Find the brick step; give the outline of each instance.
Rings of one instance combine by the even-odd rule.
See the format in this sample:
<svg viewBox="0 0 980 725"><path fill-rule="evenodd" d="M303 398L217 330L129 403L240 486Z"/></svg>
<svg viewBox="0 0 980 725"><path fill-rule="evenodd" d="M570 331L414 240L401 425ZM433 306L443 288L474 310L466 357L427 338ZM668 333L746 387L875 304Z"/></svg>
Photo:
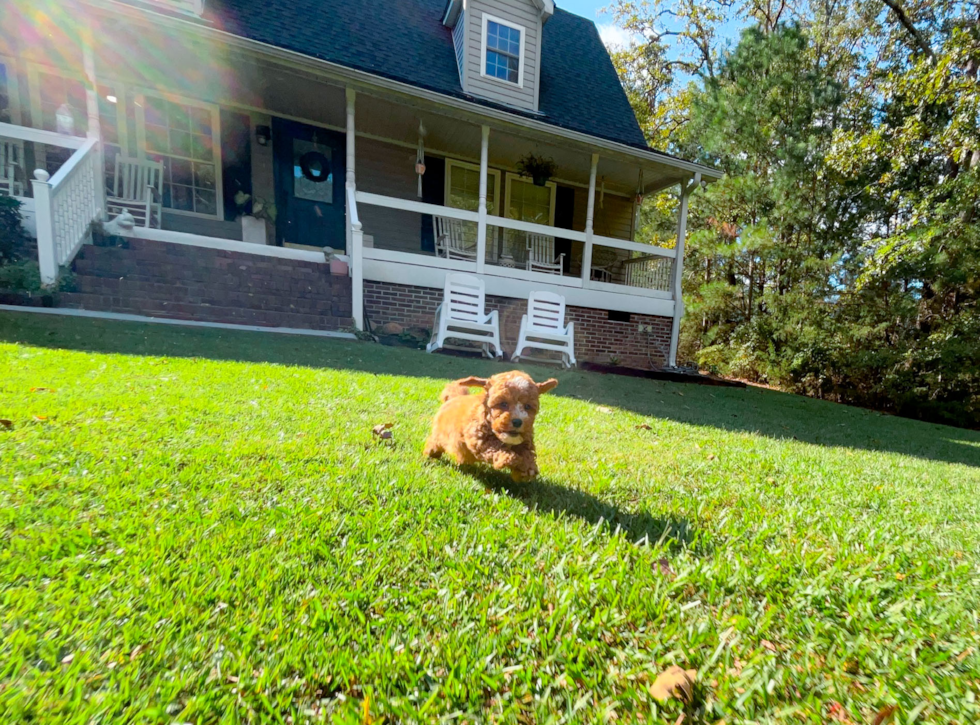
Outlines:
<svg viewBox="0 0 980 725"><path fill-rule="evenodd" d="M341 330L352 326L352 318L278 311L202 305L146 299L123 298L103 295L72 292L59 295L59 306L73 308L177 319L273 327L325 330Z"/></svg>
<svg viewBox="0 0 980 725"><path fill-rule="evenodd" d="M75 290L80 293L129 299L141 299L215 306L237 306L254 309L349 317L351 302L347 289L320 285L303 290L302 297L296 294L301 284L287 280L281 284L287 289L267 289L268 285L260 281L255 287L249 281L248 286L195 283L181 278L166 280L149 276L145 280L129 277L116 278L75 274Z"/></svg>

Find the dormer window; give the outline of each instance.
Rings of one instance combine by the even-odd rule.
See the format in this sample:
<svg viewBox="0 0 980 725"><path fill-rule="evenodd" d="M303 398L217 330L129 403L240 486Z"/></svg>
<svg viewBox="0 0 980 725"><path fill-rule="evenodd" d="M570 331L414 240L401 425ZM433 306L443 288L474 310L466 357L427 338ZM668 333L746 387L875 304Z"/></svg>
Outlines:
<svg viewBox="0 0 980 725"><path fill-rule="evenodd" d="M523 88L524 64L524 28L484 13L482 31L484 64L481 75L513 84Z"/></svg>

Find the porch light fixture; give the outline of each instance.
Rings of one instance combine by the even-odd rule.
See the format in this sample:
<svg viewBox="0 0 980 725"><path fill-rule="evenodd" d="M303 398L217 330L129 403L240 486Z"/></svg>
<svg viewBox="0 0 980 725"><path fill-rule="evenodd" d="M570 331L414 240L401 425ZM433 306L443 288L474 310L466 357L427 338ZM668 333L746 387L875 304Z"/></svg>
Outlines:
<svg viewBox="0 0 980 725"><path fill-rule="evenodd" d="M260 125L255 128L256 141L261 146L267 146L271 139L271 128L267 125Z"/></svg>

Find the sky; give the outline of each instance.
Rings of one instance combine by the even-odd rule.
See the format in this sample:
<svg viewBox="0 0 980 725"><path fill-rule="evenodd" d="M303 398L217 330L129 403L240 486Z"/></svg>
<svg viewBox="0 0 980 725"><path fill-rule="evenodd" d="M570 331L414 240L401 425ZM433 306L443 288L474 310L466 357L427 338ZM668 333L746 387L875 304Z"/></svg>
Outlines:
<svg viewBox="0 0 980 725"><path fill-rule="evenodd" d="M614 0L556 0L556 4L563 9L594 21L598 27L601 36L606 45L627 45L629 41L628 33L614 24L611 12L602 12L612 4ZM737 20L726 24L722 29L722 35L732 41L736 40L744 23Z"/></svg>

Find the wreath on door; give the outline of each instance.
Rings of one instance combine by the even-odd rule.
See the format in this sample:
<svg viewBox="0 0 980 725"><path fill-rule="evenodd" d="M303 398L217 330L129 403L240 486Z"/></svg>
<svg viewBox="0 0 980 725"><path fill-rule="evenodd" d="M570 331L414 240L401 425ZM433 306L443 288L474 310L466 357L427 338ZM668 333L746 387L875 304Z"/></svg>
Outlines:
<svg viewBox="0 0 980 725"><path fill-rule="evenodd" d="M327 180L330 174L330 162L320 151L309 151L301 156L300 161L300 168L305 178L315 183L321 183Z"/></svg>

